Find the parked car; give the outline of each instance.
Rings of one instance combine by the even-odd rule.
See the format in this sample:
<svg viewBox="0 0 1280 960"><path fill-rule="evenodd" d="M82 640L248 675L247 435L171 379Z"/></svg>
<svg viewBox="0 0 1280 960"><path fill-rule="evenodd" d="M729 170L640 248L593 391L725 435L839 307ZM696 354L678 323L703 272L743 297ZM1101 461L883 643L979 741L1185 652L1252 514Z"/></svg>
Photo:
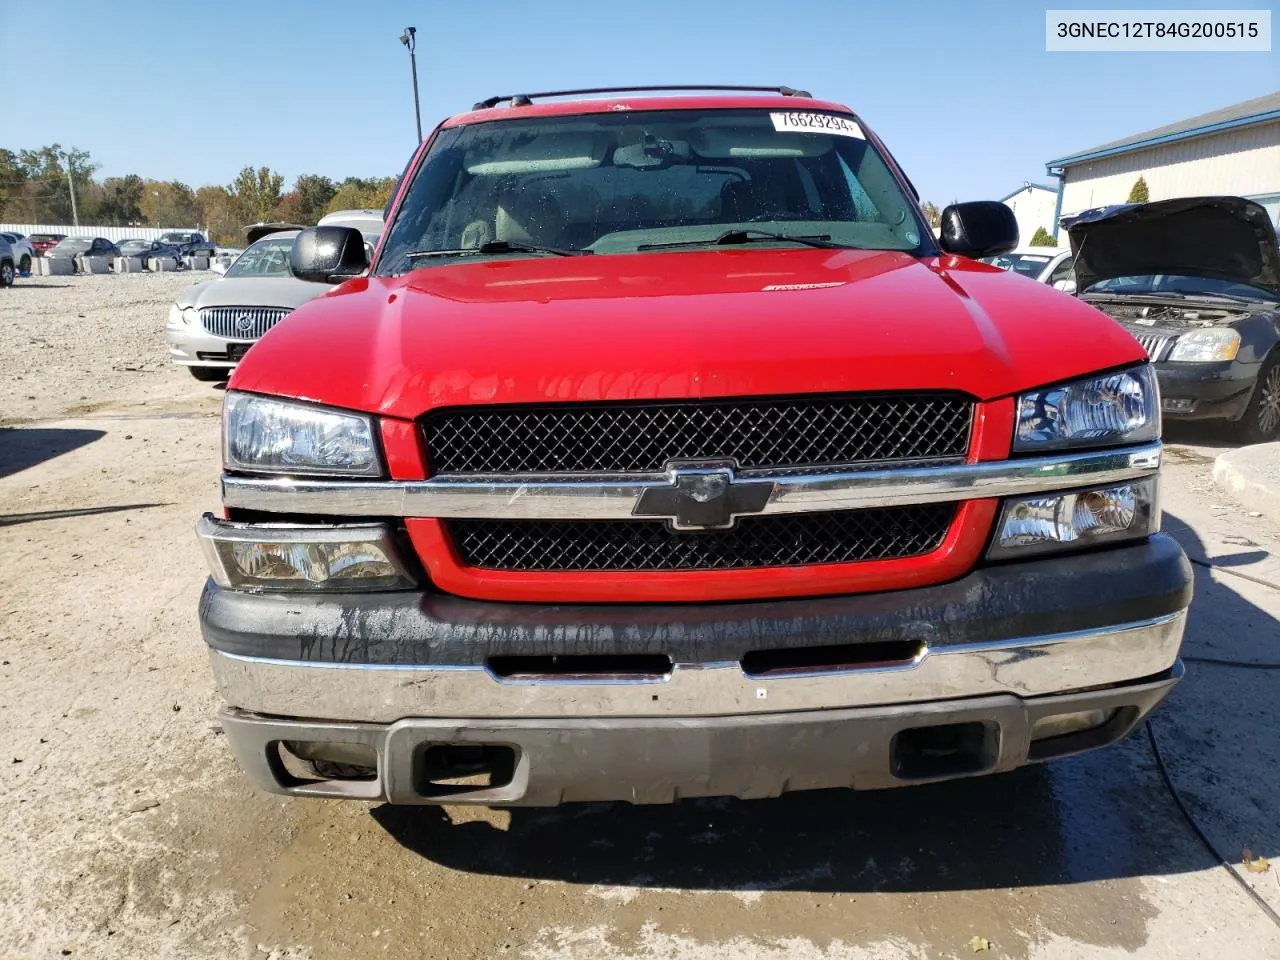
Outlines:
<svg viewBox="0 0 1280 960"><path fill-rule="evenodd" d="M1016 250L998 257L982 258L984 262L1060 289L1073 280L1072 269L1073 263L1070 248L1062 249L1044 247Z"/></svg>
<svg viewBox="0 0 1280 960"><path fill-rule="evenodd" d="M37 233L27 236L37 257L41 257L46 255L50 249L66 238L66 235L54 233Z"/></svg>
<svg viewBox="0 0 1280 960"><path fill-rule="evenodd" d="M1237 197L1201 197L1110 207L1085 213L1068 222L1079 297L1119 321L1147 349L1159 379L1164 416L1176 420L1220 420L1228 422L1239 439L1252 443L1280 438L1280 254L1275 229L1262 205Z"/></svg>
<svg viewBox="0 0 1280 960"><path fill-rule="evenodd" d="M168 257L178 259L181 266L182 251L178 247L156 240L135 239L119 242L120 256L141 258L144 262L157 257Z"/></svg>
<svg viewBox="0 0 1280 960"><path fill-rule="evenodd" d="M10 245L13 257L20 273L25 274L30 272L34 255L34 250L29 240L23 234L11 232L2 232L0 237Z"/></svg>
<svg viewBox="0 0 1280 960"><path fill-rule="evenodd" d="M197 613L226 708L221 722L228 744L256 784L285 794L403 802L539 805L598 800L661 803L692 796L764 797L799 789L890 787L1002 771L1103 746L1131 732L1182 676L1178 655L1191 589L1190 567L1175 540L1159 532L1160 420L1153 367L1134 338L1089 304L974 261L1013 250L1018 228L1009 207L991 201L947 206L936 242L906 176L851 109L782 87L773 95L704 92L695 99L609 91L609 99L495 98L440 124L420 147L371 264L358 230L318 225L293 239L291 271L323 291L251 348L230 379L224 405L223 511L197 526L212 570Z"/></svg>
<svg viewBox="0 0 1280 960"><path fill-rule="evenodd" d="M0 233L0 288L12 286L15 280L17 266L12 245Z"/></svg>
<svg viewBox="0 0 1280 960"><path fill-rule="evenodd" d="M180 250L179 256L195 255L213 257L216 245L207 240L203 234L197 232L183 231L173 231L162 234L157 240L161 243Z"/></svg>
<svg viewBox="0 0 1280 960"><path fill-rule="evenodd" d="M77 256L88 256L112 258L120 256L119 248L110 240L100 237L76 236L64 238L46 252L45 256L52 258L73 258Z"/></svg>
<svg viewBox="0 0 1280 960"><path fill-rule="evenodd" d="M289 255L297 230L272 234L248 247L219 278L183 289L169 313L165 334L171 358L201 381L223 380L259 338L301 304L324 291L322 287L293 278L289 269Z"/></svg>

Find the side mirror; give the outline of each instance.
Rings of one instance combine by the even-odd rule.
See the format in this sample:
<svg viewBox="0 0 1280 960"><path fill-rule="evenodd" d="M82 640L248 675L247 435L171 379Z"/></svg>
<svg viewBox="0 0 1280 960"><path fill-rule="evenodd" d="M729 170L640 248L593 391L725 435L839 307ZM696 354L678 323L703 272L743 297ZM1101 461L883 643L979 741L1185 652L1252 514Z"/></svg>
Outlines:
<svg viewBox="0 0 1280 960"><path fill-rule="evenodd" d="M323 283L339 283L363 273L368 266L363 237L359 231L348 227L323 226L305 229L295 237L290 253L290 270L294 277L305 281Z"/></svg>
<svg viewBox="0 0 1280 960"><path fill-rule="evenodd" d="M1003 203L994 201L976 201L949 205L943 210L940 220L941 227L940 244L945 252L975 259L997 256L1014 250L1018 246L1019 233L1016 219L1012 210Z"/></svg>
<svg viewBox="0 0 1280 960"><path fill-rule="evenodd" d="M214 272L220 275L224 275L228 268L228 264L222 260L213 260L210 265L210 269Z"/></svg>
<svg viewBox="0 0 1280 960"><path fill-rule="evenodd" d="M1057 281L1053 285L1055 289L1070 294L1074 294L1077 288L1075 280L1067 279Z"/></svg>

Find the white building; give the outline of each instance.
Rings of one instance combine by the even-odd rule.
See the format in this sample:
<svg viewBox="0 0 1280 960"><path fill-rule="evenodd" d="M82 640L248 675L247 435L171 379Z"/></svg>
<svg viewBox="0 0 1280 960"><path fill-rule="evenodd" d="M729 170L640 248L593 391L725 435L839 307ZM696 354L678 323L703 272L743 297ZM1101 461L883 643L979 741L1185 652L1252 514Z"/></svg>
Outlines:
<svg viewBox="0 0 1280 960"><path fill-rule="evenodd" d="M1027 182L1021 187L1000 200L1013 210L1019 228L1019 244L1024 247L1029 245L1038 228L1042 228L1052 234L1054 229L1057 194L1056 188L1042 184Z"/></svg>
<svg viewBox="0 0 1280 960"><path fill-rule="evenodd" d="M1252 198L1268 209L1274 222L1280 224L1280 91L1057 159L1045 164L1049 175L1060 178L1055 220L1093 208L1127 202L1132 187L1140 176L1146 180L1150 201L1190 196L1228 195Z"/></svg>

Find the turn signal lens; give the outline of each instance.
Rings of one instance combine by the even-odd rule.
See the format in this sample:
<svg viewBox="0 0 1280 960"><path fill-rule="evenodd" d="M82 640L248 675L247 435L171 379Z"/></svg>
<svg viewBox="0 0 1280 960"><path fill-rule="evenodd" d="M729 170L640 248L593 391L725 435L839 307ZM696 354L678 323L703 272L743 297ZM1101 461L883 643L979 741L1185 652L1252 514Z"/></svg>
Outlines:
<svg viewBox="0 0 1280 960"><path fill-rule="evenodd" d="M1157 498L1157 478L1151 477L1138 481L1097 489L1006 501L1003 507L997 537L988 555L994 559L1025 555L1029 553L1091 545L1101 542L1139 538L1151 535L1159 530L1159 512Z"/></svg>
<svg viewBox="0 0 1280 960"><path fill-rule="evenodd" d="M417 581L399 557L390 528L380 524L363 524L327 527L283 526L230 523L207 515L198 524L197 531L209 561L212 577L220 586L236 589L275 591L321 591L325 590L374 591L412 588Z"/></svg>

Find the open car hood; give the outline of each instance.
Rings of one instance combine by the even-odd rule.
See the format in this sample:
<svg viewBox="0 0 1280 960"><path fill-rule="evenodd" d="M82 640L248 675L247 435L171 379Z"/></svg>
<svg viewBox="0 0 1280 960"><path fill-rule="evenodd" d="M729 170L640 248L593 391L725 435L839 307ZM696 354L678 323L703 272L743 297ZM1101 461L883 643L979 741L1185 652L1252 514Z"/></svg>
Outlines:
<svg viewBox="0 0 1280 960"><path fill-rule="evenodd" d="M1221 196L1176 199L1144 204L1117 205L1085 212L1065 221L1071 242L1078 291L1084 292L1094 284L1111 278L1162 274L1210 278L1251 285L1280 295L1280 250L1277 246L1277 235L1266 210L1258 204L1238 197Z"/></svg>

